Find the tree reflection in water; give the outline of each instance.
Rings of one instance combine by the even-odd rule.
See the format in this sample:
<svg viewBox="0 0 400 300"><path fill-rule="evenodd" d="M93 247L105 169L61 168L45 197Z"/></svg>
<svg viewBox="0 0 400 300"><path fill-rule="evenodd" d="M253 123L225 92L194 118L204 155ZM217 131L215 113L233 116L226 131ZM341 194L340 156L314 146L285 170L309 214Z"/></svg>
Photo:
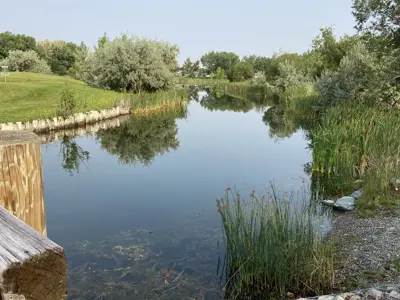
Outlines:
<svg viewBox="0 0 400 300"><path fill-rule="evenodd" d="M148 116L133 116L126 122L119 127L102 130L98 131L96 139L100 142L102 149L106 150L111 154L118 156L120 162L124 164L133 164L140 163L144 165L150 165L157 155L161 155L172 150L176 150L179 146L179 141L177 135L178 131L176 123L176 119L181 118L186 118L186 107L180 107L165 111L161 111Z"/></svg>
<svg viewBox="0 0 400 300"><path fill-rule="evenodd" d="M80 168L81 164L86 165L90 158L88 150L86 151L76 143L75 139L66 135L63 136L61 143L59 156L60 155L62 159L62 168L66 171L72 176L74 172L79 173Z"/></svg>

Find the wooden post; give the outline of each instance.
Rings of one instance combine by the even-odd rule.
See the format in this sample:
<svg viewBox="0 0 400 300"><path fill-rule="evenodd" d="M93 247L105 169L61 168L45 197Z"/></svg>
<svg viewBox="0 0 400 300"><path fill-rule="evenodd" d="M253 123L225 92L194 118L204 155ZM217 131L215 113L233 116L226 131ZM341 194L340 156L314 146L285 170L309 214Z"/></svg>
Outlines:
<svg viewBox="0 0 400 300"><path fill-rule="evenodd" d="M32 132L28 132L0 131L0 204L20 219L44 235L47 235L44 201L42 170L42 163L40 143L40 138Z"/></svg>
<svg viewBox="0 0 400 300"><path fill-rule="evenodd" d="M66 298L66 282L67 270L65 254L63 248L54 243L46 237L46 227L43 194L43 186L40 141L39 137L31 132L22 132L0 131L0 204L4 205L8 210L0 206L0 300L57 300Z"/></svg>

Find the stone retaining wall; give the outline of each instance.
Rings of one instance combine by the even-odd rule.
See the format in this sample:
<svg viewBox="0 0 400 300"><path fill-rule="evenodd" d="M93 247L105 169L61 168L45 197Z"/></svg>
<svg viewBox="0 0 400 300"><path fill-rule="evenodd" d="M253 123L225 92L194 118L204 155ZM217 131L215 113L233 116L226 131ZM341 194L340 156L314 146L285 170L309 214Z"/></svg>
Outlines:
<svg viewBox="0 0 400 300"><path fill-rule="evenodd" d="M55 142L61 140L66 136L72 138L80 137L83 136L92 135L96 133L102 129L107 129L121 126L123 123L128 121L130 117L129 115L125 115L110 119L109 119L94 123L86 124L78 127L68 128L64 128L60 130L38 133L41 143L45 144Z"/></svg>
<svg viewBox="0 0 400 300"><path fill-rule="evenodd" d="M4 123L0 123L0 130L22 130L33 131L37 133L42 132L47 132L55 130L63 129L86 124L95 123L104 120L114 118L119 116L128 114L131 112L131 108L126 106L117 106L112 108L99 111L90 111L83 113L79 113L66 117L57 117L39 120L35 120L26 122Z"/></svg>

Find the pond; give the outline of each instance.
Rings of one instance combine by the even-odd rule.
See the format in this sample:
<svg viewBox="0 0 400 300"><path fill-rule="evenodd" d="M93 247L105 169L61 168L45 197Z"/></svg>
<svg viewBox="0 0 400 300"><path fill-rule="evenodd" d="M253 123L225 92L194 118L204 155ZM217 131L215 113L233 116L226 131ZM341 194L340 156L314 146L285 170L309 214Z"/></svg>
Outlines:
<svg viewBox="0 0 400 300"><path fill-rule="evenodd" d="M261 96L244 100L210 91L192 91L192 97L186 108L144 117L133 116L123 118L108 128L97 128L91 132L76 134L83 136L71 137L61 135L42 138L48 142L42 145L47 233L48 237L65 248L68 262L68 299L219 299L219 284L220 276L217 272L219 249L217 241L222 239L221 225L216 206L216 199L222 196L229 185L247 196L252 190L262 191L267 189L272 180L279 190L297 191L308 177L303 168L311 159L304 132L298 131L285 139L277 139L270 135L270 130L263 117L272 100Z"/></svg>

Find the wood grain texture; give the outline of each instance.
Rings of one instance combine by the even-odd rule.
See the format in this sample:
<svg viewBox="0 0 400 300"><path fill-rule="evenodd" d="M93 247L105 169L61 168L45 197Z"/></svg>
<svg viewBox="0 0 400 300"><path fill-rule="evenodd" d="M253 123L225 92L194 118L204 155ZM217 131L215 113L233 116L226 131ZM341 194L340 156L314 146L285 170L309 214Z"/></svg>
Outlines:
<svg viewBox="0 0 400 300"><path fill-rule="evenodd" d="M65 254L63 248L46 238L46 224L43 191L42 162L39 136L31 132L8 132L0 131L0 299L56 300L66 298L66 281L67 271Z"/></svg>
<svg viewBox="0 0 400 300"><path fill-rule="evenodd" d="M5 133L0 131L0 204L23 221L44 235L47 235L43 190L42 161L40 143L40 138L35 134L31 132L7 132Z"/></svg>
<svg viewBox="0 0 400 300"><path fill-rule="evenodd" d="M53 300L66 299L66 281L67 271L65 254L63 248L53 242L14 216L8 211L0 206L0 289L3 299Z"/></svg>

